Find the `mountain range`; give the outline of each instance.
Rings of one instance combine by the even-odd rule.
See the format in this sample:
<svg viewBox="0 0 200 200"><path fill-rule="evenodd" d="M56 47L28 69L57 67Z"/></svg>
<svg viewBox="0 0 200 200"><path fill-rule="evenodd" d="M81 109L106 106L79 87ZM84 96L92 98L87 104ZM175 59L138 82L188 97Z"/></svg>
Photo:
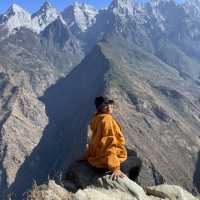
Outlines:
<svg viewBox="0 0 200 200"><path fill-rule="evenodd" d="M143 167L139 178L142 185L155 185L165 182L179 185L197 195L200 191L200 158L199 154L200 142L200 0L187 0L182 4L178 4L173 0L151 0L142 4L128 0L113 0L107 8L98 10L90 5L75 3L60 12L46 1L36 13L31 14L18 5L14 4L4 13L0 15L0 120L0 199L21 199L23 194L30 188L34 180L39 183L43 183L49 177L54 177L74 160L82 156L86 144L89 122L95 110L93 101L96 96L106 95L115 100L116 108L114 115L123 126L127 144L131 148L135 147L143 162Z"/></svg>

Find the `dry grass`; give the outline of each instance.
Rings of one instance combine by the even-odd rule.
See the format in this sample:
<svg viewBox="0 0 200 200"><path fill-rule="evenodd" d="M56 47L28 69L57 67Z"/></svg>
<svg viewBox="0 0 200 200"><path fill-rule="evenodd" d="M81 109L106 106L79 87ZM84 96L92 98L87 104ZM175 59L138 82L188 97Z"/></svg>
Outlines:
<svg viewBox="0 0 200 200"><path fill-rule="evenodd" d="M69 192L60 186L55 183L55 181L49 181L49 183L48 184L44 184L40 186L39 186L35 183L32 188L32 190L27 193L26 198L28 200L46 200L50 199L59 200L70 200L72 195L73 194Z"/></svg>

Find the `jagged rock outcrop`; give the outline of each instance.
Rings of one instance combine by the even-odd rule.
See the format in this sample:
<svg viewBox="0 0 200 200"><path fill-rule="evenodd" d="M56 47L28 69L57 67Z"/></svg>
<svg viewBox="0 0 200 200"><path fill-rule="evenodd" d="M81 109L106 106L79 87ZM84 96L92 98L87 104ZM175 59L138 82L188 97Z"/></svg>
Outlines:
<svg viewBox="0 0 200 200"><path fill-rule="evenodd" d="M95 23L96 19L96 15L98 14L98 11L93 7L89 5L85 4L80 4L76 2L75 1L74 5L67 7L62 13L62 15L68 26L72 32L76 35L77 35L82 32L84 32Z"/></svg>
<svg viewBox="0 0 200 200"><path fill-rule="evenodd" d="M176 200L174 199L183 200L198 200L198 199L188 192L177 186L168 185L164 185L147 188L146 189L147 192L141 187L134 182L127 178L123 178L123 179L120 178L116 181L114 181L110 180L109 175L98 180L98 186L91 186L83 190L79 190L74 196L74 200L85 200L92 199L98 200L102 199L109 200L115 199L116 200L167 200Z"/></svg>
<svg viewBox="0 0 200 200"><path fill-rule="evenodd" d="M167 199L171 200L175 199L180 200L195 200L200 199L193 196L188 192L181 188L181 187L173 185L159 185L161 186L147 187L146 190L147 195L154 196L161 199Z"/></svg>
<svg viewBox="0 0 200 200"><path fill-rule="evenodd" d="M113 13L122 17L133 16L133 8L134 10L133 1L131 0L113 0L109 8L111 10L112 10Z"/></svg>
<svg viewBox="0 0 200 200"><path fill-rule="evenodd" d="M163 184L158 183L158 186L149 187L148 185L142 187L135 182L128 178L129 177L120 178L116 181L111 178L111 172L101 172L97 171L87 163L87 161L81 160L73 163L66 171L62 173L62 177L57 177L63 187L74 194L74 199L78 200L97 199L114 199L118 200L123 199L151 200L163 199L172 200L178 199L181 200L195 200L196 198L188 192L184 190L179 186ZM140 185L141 178L141 174L137 179Z"/></svg>
<svg viewBox="0 0 200 200"><path fill-rule="evenodd" d="M87 199L96 200L129 200L188 200L199 200L191 194L185 190L178 186L172 185L163 185L151 187L148 187L144 189L136 183L132 181L126 177L122 178L118 178L118 180L112 180L110 175L103 175L99 178L91 177L89 179L97 180L90 184L84 189L79 189L76 193L71 193L62 187L58 185L53 181L49 181L48 184L40 186L34 186L32 190L28 194L26 200L46 200L51 199L62 200L66 199L73 200L89 200ZM79 177L75 178L83 178L82 180L84 183L84 176L92 176L90 175L86 173ZM89 178L87 177L85 180Z"/></svg>
<svg viewBox="0 0 200 200"><path fill-rule="evenodd" d="M49 199L58 200L70 200L72 197L72 195L62 187L56 184L55 181L49 181L49 182L46 186L45 184L40 186L34 185L31 192L27 196L27 200L51 200Z"/></svg>

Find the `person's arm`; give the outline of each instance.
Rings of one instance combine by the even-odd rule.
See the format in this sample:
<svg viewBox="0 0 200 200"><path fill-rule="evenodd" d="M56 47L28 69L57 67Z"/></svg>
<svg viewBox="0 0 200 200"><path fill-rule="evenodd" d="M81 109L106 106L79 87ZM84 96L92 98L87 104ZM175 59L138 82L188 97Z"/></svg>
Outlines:
<svg viewBox="0 0 200 200"><path fill-rule="evenodd" d="M117 143L115 135L115 131L113 127L112 120L112 118L108 117L103 120L98 128L100 128L101 134L100 146L100 150L99 152L103 161L109 170L113 171L116 169L120 169L120 163L116 153L116 145Z"/></svg>
<svg viewBox="0 0 200 200"><path fill-rule="evenodd" d="M112 118L108 118L110 117L104 119L101 124L101 133L102 135L101 140L100 151L100 155L102 155L102 158L107 166L108 169L113 172L112 178L113 177L115 179L119 177L124 177L124 175L120 170L120 162L117 156L116 148L117 144L117 139L115 135L116 134L113 125Z"/></svg>

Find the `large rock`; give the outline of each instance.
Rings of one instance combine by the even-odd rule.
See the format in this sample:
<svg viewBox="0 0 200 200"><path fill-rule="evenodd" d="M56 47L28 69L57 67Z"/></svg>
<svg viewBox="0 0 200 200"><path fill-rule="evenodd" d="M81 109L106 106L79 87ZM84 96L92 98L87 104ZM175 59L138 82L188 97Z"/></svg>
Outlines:
<svg viewBox="0 0 200 200"><path fill-rule="evenodd" d="M127 177L123 178L119 178L119 179L115 181L110 178L110 175L106 175L97 179L96 178L96 183L91 185L84 189L80 189L74 194L69 192L57 184L53 181L49 181L47 185L38 186L34 186L32 191L28 193L26 200L86 200L128 200L199 200L193 196L189 193L178 186L166 185L162 185L154 187L150 187L145 190L140 186L136 183L132 181Z"/></svg>
<svg viewBox="0 0 200 200"><path fill-rule="evenodd" d="M148 187L144 189L138 184L127 177L121 178L116 179L118 180L113 180L110 172L100 172L90 166L87 162L83 161L79 161L74 163L69 167L67 172L62 183L65 188L70 191L71 191L75 194L70 197L76 200L85 200L89 199L102 200L100 199L109 200L130 200L128 199L135 200L180 200L198 200L194 196L185 190L180 187L175 185L171 185L163 184L158 186Z"/></svg>
<svg viewBox="0 0 200 200"><path fill-rule="evenodd" d="M67 171L65 178L64 183L68 185L69 183L70 188L73 192L80 188L84 188L91 184L91 183L95 183L97 179L105 175L103 172L99 173L85 161L84 160L80 160L71 164L66 171ZM137 176L137 180L142 187L145 187L150 186L163 184L165 181L161 174L156 170L153 164L143 159L142 160L142 164L143 162L138 178ZM70 185L69 182L72 182L76 189ZM128 150L128 154L129 156L129 152L135 152L129 149ZM138 158L136 151L134 156ZM129 176L133 176L134 170L133 169L132 175ZM129 165L132 163L128 163ZM135 180L134 178L131 180Z"/></svg>
<svg viewBox="0 0 200 200"><path fill-rule="evenodd" d="M117 181L112 180L110 175L107 175L97 179L95 184L94 186L90 186L83 190L78 190L75 194L75 199L78 200L82 200L93 199L98 200L102 199L106 200L110 200L114 199L119 200L121 199L126 200L132 199L133 200L148 200L148 198L143 189L139 185L132 181L127 177L123 178L119 178Z"/></svg>
<svg viewBox="0 0 200 200"><path fill-rule="evenodd" d="M31 193L28 194L27 197L28 200L69 200L71 195L70 194L70 193L65 190L65 189L58 185L53 181L48 181L50 182L46 185L43 185L39 186L35 185L32 190Z"/></svg>
<svg viewBox="0 0 200 200"><path fill-rule="evenodd" d="M148 195L150 195L158 197L162 199L177 200L194 200L198 199L196 198L188 192L187 191L182 189L181 187L173 185L159 185L161 186L148 187L146 190Z"/></svg>
<svg viewBox="0 0 200 200"><path fill-rule="evenodd" d="M37 186L34 185L32 191L28 192L27 199L30 200L48 200L52 199L59 200L65 199L72 200L112 200L196 200L198 199L185 190L180 187L175 185L171 185L163 184L158 186L148 187L144 189L137 183L126 177L115 180L112 179L111 172L104 171L100 171L92 167L84 160L80 160L71 164L68 168L67 173L63 173L63 176L59 179L60 183L63 187L56 184L55 181L49 181L47 185Z"/></svg>
<svg viewBox="0 0 200 200"><path fill-rule="evenodd" d="M69 166L66 175L62 178L64 178L63 183L64 181L64 184L67 188L69 190L75 191L81 188L82 189L83 189L92 184L97 185L99 186L99 182L97 181L99 178L101 179L106 175L110 174L111 176L111 171L107 170L97 169L91 166L87 161L83 160L80 160L73 163ZM138 169L135 170L134 165L133 167L130 162L126 164L126 166L127 168L127 165L131 165L131 166L129 166L131 170L129 171L130 177L130 178L134 180L137 178L138 174ZM136 155L132 155L132 157L135 156L135 158L139 160L136 153L134 154ZM75 187L71 188L72 183Z"/></svg>

